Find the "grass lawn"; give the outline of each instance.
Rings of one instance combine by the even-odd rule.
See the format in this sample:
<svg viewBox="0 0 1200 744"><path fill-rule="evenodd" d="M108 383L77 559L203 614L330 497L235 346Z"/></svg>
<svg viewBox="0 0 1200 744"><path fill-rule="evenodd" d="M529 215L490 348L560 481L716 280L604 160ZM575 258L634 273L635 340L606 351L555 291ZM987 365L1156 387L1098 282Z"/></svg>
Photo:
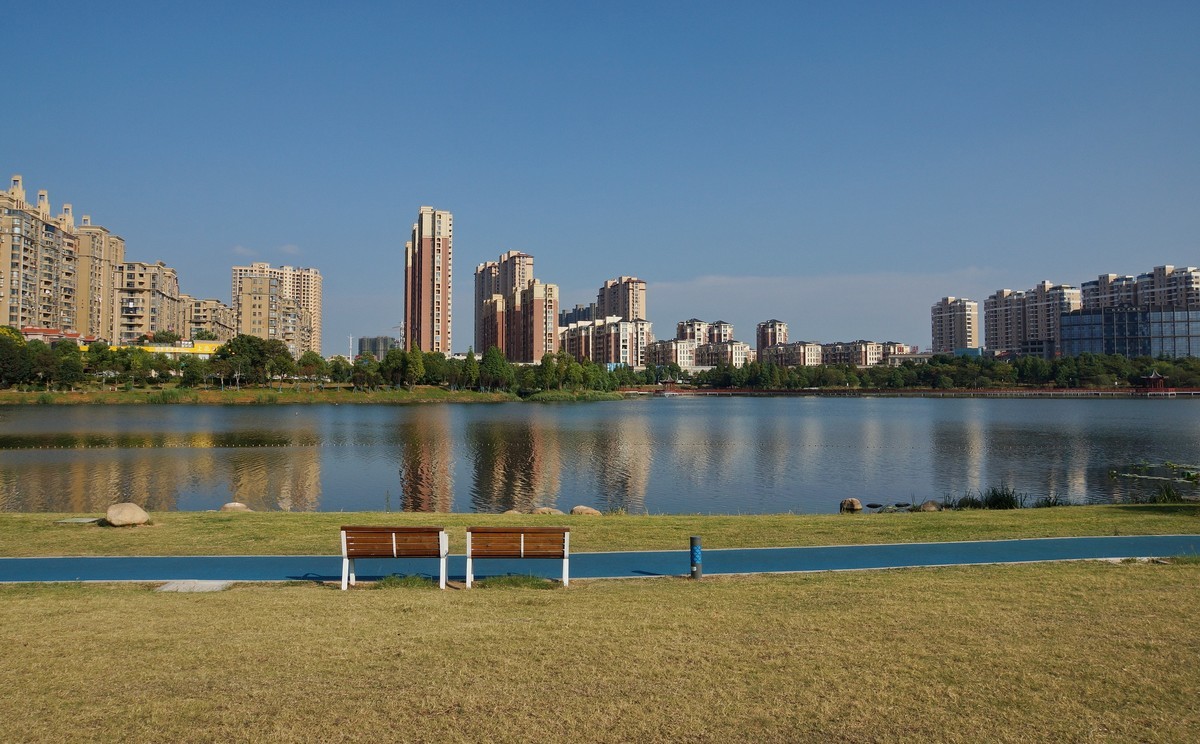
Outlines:
<svg viewBox="0 0 1200 744"><path fill-rule="evenodd" d="M572 527L571 544L573 552L624 550L686 549L690 535L701 535L706 549L726 548L974 540L1085 535L1200 534L1200 504L1178 505L1081 506L1001 511L835 515L688 516L609 516L595 517L410 513L283 513L153 512L153 524L132 529L55 524L55 520L79 515L34 513L0 513L0 556L117 555L339 555L339 526L346 524L443 525L450 531L451 553L463 553L467 525L566 525Z"/></svg>
<svg viewBox="0 0 1200 744"><path fill-rule="evenodd" d="M833 741L1197 741L1200 737L1196 692L1200 688L1199 565L1089 562L723 578L579 582L550 592L516 588L446 592L408 586L347 592L316 585L241 585L213 594L161 594L139 585L0 585L0 627L4 628L3 674L0 678L0 741L631 741Z"/></svg>

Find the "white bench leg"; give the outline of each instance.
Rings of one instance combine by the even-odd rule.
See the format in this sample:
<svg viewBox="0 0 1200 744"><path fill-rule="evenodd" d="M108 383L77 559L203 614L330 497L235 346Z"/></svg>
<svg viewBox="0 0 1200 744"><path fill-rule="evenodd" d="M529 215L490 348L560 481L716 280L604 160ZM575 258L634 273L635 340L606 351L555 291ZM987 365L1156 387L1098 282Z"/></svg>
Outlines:
<svg viewBox="0 0 1200 744"><path fill-rule="evenodd" d="M349 584L353 587L356 583L355 561L352 557L349 561Z"/></svg>
<svg viewBox="0 0 1200 744"><path fill-rule="evenodd" d="M466 559L466 587L471 588L473 581L473 569L472 558L468 552Z"/></svg>
<svg viewBox="0 0 1200 744"><path fill-rule="evenodd" d="M562 578L562 582L565 587L569 585L569 558L563 558Z"/></svg>
<svg viewBox="0 0 1200 744"><path fill-rule="evenodd" d="M349 564L349 559L344 556L342 563L342 577L341 588L344 592L348 588Z"/></svg>

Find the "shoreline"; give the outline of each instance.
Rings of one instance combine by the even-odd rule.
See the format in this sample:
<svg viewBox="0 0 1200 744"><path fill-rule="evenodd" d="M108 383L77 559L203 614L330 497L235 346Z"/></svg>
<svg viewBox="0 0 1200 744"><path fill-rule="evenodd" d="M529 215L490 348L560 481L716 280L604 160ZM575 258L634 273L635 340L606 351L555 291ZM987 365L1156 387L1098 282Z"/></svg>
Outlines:
<svg viewBox="0 0 1200 744"><path fill-rule="evenodd" d="M594 402L654 398L718 398L739 397L902 398L1149 400L1200 398L1200 389L1171 389L1160 391L1132 389L991 389L965 390L809 389L799 390L700 389L663 391L647 389L624 389L609 393L598 391L544 391L524 399L509 392L486 392L418 386L415 390L400 389L368 391L339 388L319 390L252 388L218 390L181 388L118 390L31 391L0 390L0 406L71 405L361 405L398 405L444 403L495 403L510 402L553 403Z"/></svg>

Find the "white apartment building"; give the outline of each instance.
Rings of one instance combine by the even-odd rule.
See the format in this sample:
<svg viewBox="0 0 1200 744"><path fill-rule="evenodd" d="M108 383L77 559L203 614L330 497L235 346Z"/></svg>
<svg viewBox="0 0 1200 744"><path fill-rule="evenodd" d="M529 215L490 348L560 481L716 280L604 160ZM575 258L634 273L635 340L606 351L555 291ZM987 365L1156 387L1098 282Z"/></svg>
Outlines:
<svg viewBox="0 0 1200 744"><path fill-rule="evenodd" d="M979 330L979 310L978 303L972 300L945 296L931 307L931 318L932 352L937 353L951 353L958 349L980 347Z"/></svg>

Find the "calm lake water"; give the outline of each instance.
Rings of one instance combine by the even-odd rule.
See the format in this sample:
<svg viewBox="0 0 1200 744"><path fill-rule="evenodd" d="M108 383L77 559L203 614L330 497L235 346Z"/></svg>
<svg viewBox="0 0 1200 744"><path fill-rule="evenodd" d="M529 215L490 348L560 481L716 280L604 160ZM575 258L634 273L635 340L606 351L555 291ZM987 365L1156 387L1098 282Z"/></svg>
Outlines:
<svg viewBox="0 0 1200 744"><path fill-rule="evenodd" d="M914 502L1003 485L1036 498L1053 494L1075 503L1115 502L1156 489L1158 482L1109 477L1110 470L1138 462L1200 464L1200 400L1061 400L721 398L717 399L651 399L609 403L385 406L137 407L0 407L0 511L100 512L113 502L134 501L152 510L209 510L236 499L258 510L328 511L355 510L493 512L547 505L567 510L578 504L633 513L834 513L842 497L855 496L866 502Z"/></svg>

